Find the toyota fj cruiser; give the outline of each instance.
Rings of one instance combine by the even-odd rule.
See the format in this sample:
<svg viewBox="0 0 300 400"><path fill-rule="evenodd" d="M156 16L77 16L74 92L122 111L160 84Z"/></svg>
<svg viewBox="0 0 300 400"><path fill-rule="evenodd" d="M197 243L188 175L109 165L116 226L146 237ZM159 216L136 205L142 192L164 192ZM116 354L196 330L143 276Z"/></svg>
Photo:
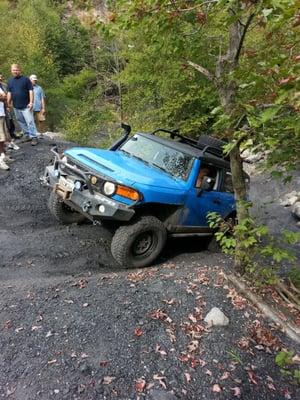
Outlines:
<svg viewBox="0 0 300 400"><path fill-rule="evenodd" d="M46 167L43 182L52 188L49 201L49 208L54 217L63 224L79 223L88 218L96 224L108 220L118 222L111 244L111 252L116 261L123 267L141 267L149 265L159 256L166 242L167 236L211 236L214 232L208 227L207 212L218 212L224 219L234 217L236 213L229 161L224 157L220 140L207 136L200 136L199 140L184 137L176 131L159 129L151 133L136 133L130 137L131 126L123 124L124 135L107 150L92 148L75 147L58 154L57 150L53 149L55 156L54 163ZM156 135L161 131L165 137Z"/></svg>

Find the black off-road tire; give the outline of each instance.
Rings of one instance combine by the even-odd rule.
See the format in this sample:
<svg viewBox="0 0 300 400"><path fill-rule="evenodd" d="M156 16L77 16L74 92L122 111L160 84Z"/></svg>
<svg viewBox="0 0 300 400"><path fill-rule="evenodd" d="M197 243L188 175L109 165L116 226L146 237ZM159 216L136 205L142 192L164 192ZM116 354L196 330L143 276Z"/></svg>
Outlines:
<svg viewBox="0 0 300 400"><path fill-rule="evenodd" d="M154 216L144 216L139 218L136 222L130 225L119 227L113 237L111 245L111 251L114 258L123 268L137 268L149 266L160 254L166 242L167 236L166 230L162 222Z"/></svg>
<svg viewBox="0 0 300 400"><path fill-rule="evenodd" d="M198 145L208 146L212 146L221 150L222 150L222 145L223 147L226 143L225 141L218 139L208 135L201 135L198 140Z"/></svg>
<svg viewBox="0 0 300 400"><path fill-rule="evenodd" d="M61 198L55 193L51 192L48 203L48 207L51 213L60 223L65 224L81 223L86 219L84 216L77 212L73 210L67 205L63 202Z"/></svg>

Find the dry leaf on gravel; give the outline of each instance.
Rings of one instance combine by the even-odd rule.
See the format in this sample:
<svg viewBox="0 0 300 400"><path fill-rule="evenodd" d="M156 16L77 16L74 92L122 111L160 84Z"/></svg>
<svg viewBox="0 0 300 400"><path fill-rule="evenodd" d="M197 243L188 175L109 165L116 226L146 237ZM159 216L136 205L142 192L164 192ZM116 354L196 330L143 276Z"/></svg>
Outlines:
<svg viewBox="0 0 300 400"><path fill-rule="evenodd" d="M237 342L238 347L243 350L247 350L250 346L250 339L243 337Z"/></svg>
<svg viewBox="0 0 300 400"><path fill-rule="evenodd" d="M89 357L89 355L85 353L81 353L81 358L84 359Z"/></svg>
<svg viewBox="0 0 300 400"><path fill-rule="evenodd" d="M31 331L36 331L42 328L42 326L32 326Z"/></svg>
<svg viewBox="0 0 300 400"><path fill-rule="evenodd" d="M175 343L176 341L176 337L173 329L169 328L168 329L167 327L166 332L168 335L172 343Z"/></svg>
<svg viewBox="0 0 300 400"><path fill-rule="evenodd" d="M80 280L70 285L72 287L76 287L80 289L82 289L86 287L88 283L88 281L84 279L80 279Z"/></svg>
<svg viewBox="0 0 300 400"><path fill-rule="evenodd" d="M160 309L156 309L149 313L149 315L152 319L166 321L164 322L171 323L172 323L172 319L162 310Z"/></svg>
<svg viewBox="0 0 300 400"><path fill-rule="evenodd" d="M229 378L230 377L230 373L227 371L225 371L221 377L220 380L225 380Z"/></svg>
<svg viewBox="0 0 300 400"><path fill-rule="evenodd" d="M10 329L12 326L12 321L10 320L6 320L8 321L5 321L3 328L6 329Z"/></svg>
<svg viewBox="0 0 300 400"><path fill-rule="evenodd" d="M271 349L278 350L281 344L279 340L274 336L270 330L265 328L261 326L260 322L256 321L249 329L250 334L257 344L262 345L266 347Z"/></svg>
<svg viewBox="0 0 300 400"><path fill-rule="evenodd" d="M108 361L106 360L100 360L99 365L102 367L106 367L108 365Z"/></svg>
<svg viewBox="0 0 300 400"><path fill-rule="evenodd" d="M238 387L234 387L229 389L233 391L233 396L236 397L240 397L241 395L241 389Z"/></svg>
<svg viewBox="0 0 300 400"><path fill-rule="evenodd" d="M214 384L212 388L212 391L216 393L220 393L222 391L221 387L217 384Z"/></svg>
<svg viewBox="0 0 300 400"><path fill-rule="evenodd" d="M103 379L103 384L108 385L112 383L116 378L117 377L111 376L105 376Z"/></svg>
<svg viewBox="0 0 300 400"><path fill-rule="evenodd" d="M55 359L48 361L48 365L51 365L56 363L58 361Z"/></svg>
<svg viewBox="0 0 300 400"><path fill-rule="evenodd" d="M143 333L141 328L140 327L136 327L138 328L135 328L134 335L138 337L140 337Z"/></svg>
<svg viewBox="0 0 300 400"><path fill-rule="evenodd" d="M161 300L168 305L172 305L176 303L176 299L174 298L167 300L168 299Z"/></svg>
<svg viewBox="0 0 300 400"><path fill-rule="evenodd" d="M188 353L189 352L193 352L197 350L199 346L199 341L195 340L191 341L187 346Z"/></svg>
<svg viewBox="0 0 300 400"><path fill-rule="evenodd" d="M135 383L134 387L135 387L136 392L141 393L142 393L146 385L146 381L142 378L139 378Z"/></svg>
<svg viewBox="0 0 300 400"><path fill-rule="evenodd" d="M257 378L255 374L252 370L248 370L247 372L249 380L249 382L250 382L256 385L258 384L257 382Z"/></svg>
<svg viewBox="0 0 300 400"><path fill-rule="evenodd" d="M165 381L166 378L163 376L161 376L157 374L156 373L153 377L153 379L158 381L161 386L165 389L167 389Z"/></svg>
<svg viewBox="0 0 300 400"><path fill-rule="evenodd" d="M207 369L205 372L206 375L211 376L212 376L212 372L211 371Z"/></svg>
<svg viewBox="0 0 300 400"><path fill-rule="evenodd" d="M185 372L184 375L187 382L188 384L191 380L191 375L187 372Z"/></svg>
<svg viewBox="0 0 300 400"><path fill-rule="evenodd" d="M156 343L155 352L155 353L159 353L160 355L165 356L167 355L167 352L161 349L161 347L157 344Z"/></svg>

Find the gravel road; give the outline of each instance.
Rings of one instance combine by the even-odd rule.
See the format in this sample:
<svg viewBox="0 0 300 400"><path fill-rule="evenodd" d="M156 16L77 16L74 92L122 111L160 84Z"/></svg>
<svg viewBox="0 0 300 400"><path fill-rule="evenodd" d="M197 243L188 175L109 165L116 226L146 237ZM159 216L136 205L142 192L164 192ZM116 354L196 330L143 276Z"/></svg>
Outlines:
<svg viewBox="0 0 300 400"><path fill-rule="evenodd" d="M52 142L45 139L36 148L22 143L21 150L13 154L15 160L9 172L0 172L0 336L0 398L16 400L81 399L91 400L130 399L165 400L236 399L300 399L300 390L292 378L281 373L273 360L280 349L300 350L231 288L224 279L222 272L231 269L231 261L223 255L206 251L199 240L172 240L156 265L140 270L121 270L114 264L110 251L110 233L103 228L89 224L61 226L52 218L47 209L48 191L40 185L39 178L51 157L49 152ZM231 320L227 327L208 328L203 321L205 315L214 306L219 307Z"/></svg>

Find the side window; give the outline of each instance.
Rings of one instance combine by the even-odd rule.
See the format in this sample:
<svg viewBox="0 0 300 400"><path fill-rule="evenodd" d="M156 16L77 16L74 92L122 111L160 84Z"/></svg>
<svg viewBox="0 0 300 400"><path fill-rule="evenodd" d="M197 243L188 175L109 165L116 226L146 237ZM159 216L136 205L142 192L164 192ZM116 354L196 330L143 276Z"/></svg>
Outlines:
<svg viewBox="0 0 300 400"><path fill-rule="evenodd" d="M231 172L227 170L224 175L223 190L225 192L234 193L233 185L232 180L232 176Z"/></svg>
<svg viewBox="0 0 300 400"><path fill-rule="evenodd" d="M195 186L197 188L201 188L204 176L209 177L213 179L214 183L213 190L216 190L218 186L219 179L220 173L219 169L214 166L209 164L201 163L200 167Z"/></svg>

